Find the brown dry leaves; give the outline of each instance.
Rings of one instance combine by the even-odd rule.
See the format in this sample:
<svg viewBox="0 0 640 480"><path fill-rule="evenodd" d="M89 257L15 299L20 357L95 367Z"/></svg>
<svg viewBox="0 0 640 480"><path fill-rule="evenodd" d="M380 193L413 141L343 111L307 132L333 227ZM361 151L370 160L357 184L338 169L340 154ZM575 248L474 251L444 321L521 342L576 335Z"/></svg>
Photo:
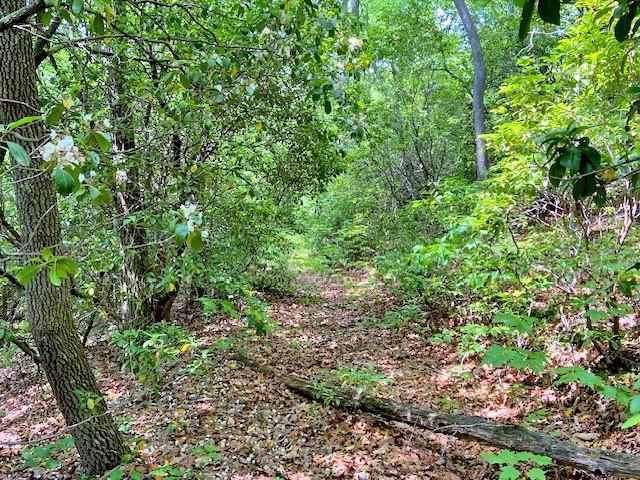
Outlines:
<svg viewBox="0 0 640 480"><path fill-rule="evenodd" d="M159 396L147 395L127 372L121 372L119 354L106 340L90 348L94 364L100 366L102 386L112 408L128 428L128 438L135 439L141 454L140 469L149 469L170 463L208 479L251 480L281 478L292 480L335 478L352 480L423 479L458 480L495 478L495 470L478 458L487 447L402 425L387 425L367 415L353 415L297 397L272 378L265 377L224 358L206 377L193 377L178 373L179 369L166 373L167 383ZM332 276L308 275L300 279L300 296L274 302L271 312L282 327L267 339L250 338L243 341L251 355L277 369L311 379L318 371L345 366L349 368L371 365L394 381L381 392L394 400L427 408L442 409L512 421L522 421L529 414L545 407L547 411L544 421L535 424L535 428L560 431L580 442L624 449L638 450L638 435L632 432L610 434L611 414L576 396L565 397L536 380L526 389L514 389L512 385L528 380L518 373L479 366L472 359L461 363L450 345L431 345L409 325L395 331L362 322L363 317L383 318L386 311L394 308L395 298L370 280L365 272L356 272L349 280L349 287ZM42 378L27 364L22 362L18 369L1 369L0 441L28 440L50 433L63 425ZM239 324L227 320L206 325L200 320L183 326L205 342L238 334ZM19 447L0 447L0 478L23 479L39 478L30 471L20 471ZM192 447L207 444L215 445L223 459L204 464ZM65 460L58 471L39 477L50 479L74 478L75 460L73 456ZM558 469L547 478L593 478ZM438 331L440 319L433 319L431 328ZM574 402L567 414L567 398Z"/></svg>

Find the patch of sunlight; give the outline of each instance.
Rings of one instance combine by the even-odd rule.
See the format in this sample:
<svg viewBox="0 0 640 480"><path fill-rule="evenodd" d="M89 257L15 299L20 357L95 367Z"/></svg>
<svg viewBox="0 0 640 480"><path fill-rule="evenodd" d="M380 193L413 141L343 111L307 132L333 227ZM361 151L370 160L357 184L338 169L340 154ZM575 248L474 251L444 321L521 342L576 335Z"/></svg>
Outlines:
<svg viewBox="0 0 640 480"><path fill-rule="evenodd" d="M288 235L288 240L293 247L291 258L291 265L294 270L301 273L305 272L324 273L328 272L329 270L326 260L316 253L304 236L296 234Z"/></svg>

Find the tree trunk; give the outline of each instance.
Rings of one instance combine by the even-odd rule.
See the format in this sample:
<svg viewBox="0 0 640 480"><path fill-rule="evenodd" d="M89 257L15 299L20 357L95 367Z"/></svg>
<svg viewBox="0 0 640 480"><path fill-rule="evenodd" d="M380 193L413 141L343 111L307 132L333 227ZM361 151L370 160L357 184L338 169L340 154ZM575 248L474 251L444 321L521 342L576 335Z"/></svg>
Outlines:
<svg viewBox="0 0 640 480"><path fill-rule="evenodd" d="M350 14L357 18L361 17L360 16L360 0L343 0L343 9L344 13Z"/></svg>
<svg viewBox="0 0 640 480"><path fill-rule="evenodd" d="M135 131L132 126L133 111L125 96L126 83L119 70L114 56L113 64L110 69L111 81L111 109L115 124L115 147L117 155L121 155L124 160L121 178L117 181L122 185L115 197L115 207L121 222L118 226L123 258L121 273L121 320L126 328L143 328L150 325L153 321L152 307L145 286L145 277L148 267L148 252L145 246L147 240L146 229L135 222L127 223L127 218L139 211L142 203L139 168L127 168L126 161L136 153Z"/></svg>
<svg viewBox="0 0 640 480"><path fill-rule="evenodd" d="M471 46L474 69L474 77L472 97L473 97L473 115L476 149L476 161L477 179L482 180L487 177L488 162L484 140L482 136L485 132L484 100L484 96L486 85L486 70L481 43L478 33L468 8L464 0L454 0L455 5L460 17L467 35L467 38Z"/></svg>
<svg viewBox="0 0 640 480"><path fill-rule="evenodd" d="M84 392L100 395L99 387L75 329L70 298L71 283L68 279L58 288L49 281L48 271L42 271L25 287L26 313L42 366L67 425L77 425L71 431L84 468L91 475L99 474L117 465L127 450L122 437L107 411L104 400L100 401L93 412L80 409L79 405ZM49 172L43 169L37 150L40 142L46 138L46 132L41 123L33 123L19 129L20 136L31 140L21 141L14 137L31 154L31 165L27 168L13 164L16 203L26 258L37 255L47 246L59 254L61 242L61 228L55 188ZM0 123L4 124L37 114L39 110L35 64L31 35L12 27L0 34ZM24 0L3 0L0 4L0 18L23 7Z"/></svg>

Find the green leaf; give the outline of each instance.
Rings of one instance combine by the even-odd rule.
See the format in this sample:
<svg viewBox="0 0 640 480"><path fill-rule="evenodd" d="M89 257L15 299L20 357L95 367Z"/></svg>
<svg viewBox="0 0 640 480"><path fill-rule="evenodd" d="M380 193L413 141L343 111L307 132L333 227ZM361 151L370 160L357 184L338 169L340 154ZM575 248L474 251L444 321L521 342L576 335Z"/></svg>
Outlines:
<svg viewBox="0 0 640 480"><path fill-rule="evenodd" d="M632 427L640 423L640 413L638 413L632 416L624 422L621 428L623 429L627 429Z"/></svg>
<svg viewBox="0 0 640 480"><path fill-rule="evenodd" d="M97 205L102 204L107 204L111 200L111 196L108 191L100 189L89 184L89 197L93 204Z"/></svg>
<svg viewBox="0 0 640 480"><path fill-rule="evenodd" d="M491 464L502 465L514 465L518 463L519 459L516 453L510 450L501 450L498 454L487 452L481 454L481 458Z"/></svg>
<svg viewBox="0 0 640 480"><path fill-rule="evenodd" d="M556 25L560 25L560 0L539 0L538 9L538 13L540 17L544 22L551 23Z"/></svg>
<svg viewBox="0 0 640 480"><path fill-rule="evenodd" d="M586 193L586 178L584 177L576 179L573 185L572 194L573 198L577 201L587 196Z"/></svg>
<svg viewBox="0 0 640 480"><path fill-rule="evenodd" d="M41 255L45 262L48 262L54 258L53 250L49 247L46 247L42 249Z"/></svg>
<svg viewBox="0 0 640 480"><path fill-rule="evenodd" d="M78 15L83 11L84 7L84 0L73 0L72 6L71 9L74 14L74 15Z"/></svg>
<svg viewBox="0 0 640 480"><path fill-rule="evenodd" d="M42 120L42 115L37 115L39 116L32 116L24 117L14 122L12 122L7 125L7 129L11 131L21 127L28 124L34 123L34 122Z"/></svg>
<svg viewBox="0 0 640 480"><path fill-rule="evenodd" d="M577 172L580 166L581 154L582 153L580 149L574 146L570 146L565 149L562 154L557 160L560 164L568 169L572 172Z"/></svg>
<svg viewBox="0 0 640 480"><path fill-rule="evenodd" d="M511 466L503 466L500 472L499 479L500 480L516 480L520 478L520 473L515 467Z"/></svg>
<svg viewBox="0 0 640 480"><path fill-rule="evenodd" d="M139 472L136 470L131 470L133 471L129 472L129 476L131 480L141 480L143 479L143 475Z"/></svg>
<svg viewBox="0 0 640 480"><path fill-rule="evenodd" d="M188 88L191 86L191 81L188 75L184 74L181 74L179 78L180 78L180 82L183 87Z"/></svg>
<svg viewBox="0 0 640 480"><path fill-rule="evenodd" d="M593 167L595 169L599 168L601 164L601 153L593 147L589 146L581 147L582 152L586 157L589 161Z"/></svg>
<svg viewBox="0 0 640 480"><path fill-rule="evenodd" d="M187 242L187 247L191 250L195 252L201 251L204 247L204 243L202 235L200 231L196 230L188 235L186 242Z"/></svg>
<svg viewBox="0 0 640 480"><path fill-rule="evenodd" d="M526 0L523 7L519 29L519 39L524 40L529 32L534 11L535 10L536 0Z"/></svg>
<svg viewBox="0 0 640 480"><path fill-rule="evenodd" d="M324 104L324 110L326 114L330 114L332 111L332 107L331 102L327 99L325 99Z"/></svg>
<svg viewBox="0 0 640 480"><path fill-rule="evenodd" d="M51 9L48 9L41 13L38 20L41 25L46 27L50 24L52 17L53 14Z"/></svg>
<svg viewBox="0 0 640 480"><path fill-rule="evenodd" d="M78 273L79 267L78 263L75 259L68 257L59 257L55 262L58 270L58 274L61 278L65 278L69 276L74 276Z"/></svg>
<svg viewBox="0 0 640 480"><path fill-rule="evenodd" d="M77 184L76 180L72 174L68 172L65 168L58 167L53 170L52 174L58 193L62 195L67 195L73 192L76 188Z"/></svg>
<svg viewBox="0 0 640 480"><path fill-rule="evenodd" d="M26 150L20 145L14 142L8 141L6 143L9 153L14 159L17 163L23 166L28 167L31 162L30 157Z"/></svg>
<svg viewBox="0 0 640 480"><path fill-rule="evenodd" d="M74 447L74 441L73 437L66 437L54 443L60 450L66 451L64 450L69 450Z"/></svg>
<svg viewBox="0 0 640 480"><path fill-rule="evenodd" d="M93 132L93 138L100 148L104 153L108 153L111 149L112 143L111 139L109 135L101 132Z"/></svg>
<svg viewBox="0 0 640 480"><path fill-rule="evenodd" d="M105 29L104 20L102 16L98 14L97 13L94 17L92 24L92 29L95 34L99 35L103 35L105 31Z"/></svg>
<svg viewBox="0 0 640 480"><path fill-rule="evenodd" d="M533 468L528 471L528 478L532 480L546 480L546 476L543 470L539 468Z"/></svg>
<svg viewBox="0 0 640 480"><path fill-rule="evenodd" d="M61 286L62 280L58 270L57 262L55 262L50 266L49 271L49 277L50 281L53 285L57 287Z"/></svg>
<svg viewBox="0 0 640 480"><path fill-rule="evenodd" d="M551 184L556 187L560 184L560 182L564 177L566 172L566 168L559 163L555 162L557 163L552 164L549 170L549 179Z"/></svg>
<svg viewBox="0 0 640 480"><path fill-rule="evenodd" d="M640 395L633 396L629 404L629 410L631 414L636 414L640 412Z"/></svg>
<svg viewBox="0 0 640 480"><path fill-rule="evenodd" d="M532 317L509 314L510 313L497 313L494 318L494 322L500 323L506 326L514 329L521 333L531 334L533 330L533 325L540 321L538 318Z"/></svg>
<svg viewBox="0 0 640 480"><path fill-rule="evenodd" d="M181 241L185 239L186 239L189 234L189 227L187 223L183 222L177 224L174 231L175 238Z"/></svg>
<svg viewBox="0 0 640 480"><path fill-rule="evenodd" d="M559 377L554 384L566 384L574 382L579 382L591 388L601 385L603 382L601 378L593 373L581 367L575 366L569 367L560 367L555 369L554 371Z"/></svg>
<svg viewBox="0 0 640 480"><path fill-rule="evenodd" d="M529 452L523 452L520 454L526 454L526 460L536 465L541 466L550 466L553 461L550 457L543 455L534 454Z"/></svg>
<svg viewBox="0 0 640 480"><path fill-rule="evenodd" d="M30 283L37 274L41 268L43 264L31 264L33 265L28 265L24 267L17 273L16 278L22 285L26 285Z"/></svg>
<svg viewBox="0 0 640 480"><path fill-rule="evenodd" d="M47 114L45 120L48 126L53 126L59 123L62 115L66 109L62 104L58 104L51 109Z"/></svg>
<svg viewBox="0 0 640 480"><path fill-rule="evenodd" d="M632 24L634 16L630 11L620 17L620 18L616 24L614 30L615 38L620 42L628 39Z"/></svg>
<svg viewBox="0 0 640 480"><path fill-rule="evenodd" d="M586 312L586 316L591 319L591 320L596 321L608 320L609 316L606 312L603 312L595 310L589 310Z"/></svg>
<svg viewBox="0 0 640 480"><path fill-rule="evenodd" d="M543 370L546 362L546 355L542 352L538 352L512 347L504 347L497 345L492 345L487 351L482 360L482 364L490 364L496 367L506 366L522 370L528 368L535 372L539 372Z"/></svg>
<svg viewBox="0 0 640 480"><path fill-rule="evenodd" d="M232 303L230 301L226 300L221 300L220 302L220 306L224 313L225 313L236 319L239 318L239 314Z"/></svg>
<svg viewBox="0 0 640 480"><path fill-rule="evenodd" d="M115 468L117 469L112 470L109 475L109 480L120 480L124 477L125 473L122 469L118 468Z"/></svg>

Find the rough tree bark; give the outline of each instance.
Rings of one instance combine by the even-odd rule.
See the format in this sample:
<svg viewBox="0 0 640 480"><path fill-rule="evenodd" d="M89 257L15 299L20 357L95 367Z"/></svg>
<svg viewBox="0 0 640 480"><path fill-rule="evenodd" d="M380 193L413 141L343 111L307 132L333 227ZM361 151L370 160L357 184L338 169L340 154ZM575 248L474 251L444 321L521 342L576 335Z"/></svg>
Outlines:
<svg viewBox="0 0 640 480"><path fill-rule="evenodd" d="M473 118L475 135L476 151L476 163L477 177L480 181L487 177L488 162L484 138L482 138L485 132L484 97L486 86L486 70L481 43L476 27L469 10L464 0L454 0L455 5L466 32L467 38L471 46L474 69L474 77L472 97L473 97Z"/></svg>
<svg viewBox="0 0 640 480"><path fill-rule="evenodd" d="M48 280L48 272L42 271L25 287L26 313L42 367L51 386L58 405L68 425L80 424L72 429L72 434L84 468L89 474L99 474L117 465L127 450L122 437L107 411L104 400L100 401L93 413L80 409L81 391L100 395L99 388L86 354L76 333L70 297L71 283L67 280L58 288ZM42 169L37 147L47 137L42 123L32 123L18 130L21 137L12 138L31 154L31 163L28 168L13 164L13 175L16 203L21 230L22 246L27 258L39 253L45 247L51 247L55 252L60 252L61 230L55 188L49 172ZM39 107L35 61L31 35L25 31L9 28L0 33L0 123L6 124L38 113ZM1 0L0 5L0 19L24 7L24 0Z"/></svg>

